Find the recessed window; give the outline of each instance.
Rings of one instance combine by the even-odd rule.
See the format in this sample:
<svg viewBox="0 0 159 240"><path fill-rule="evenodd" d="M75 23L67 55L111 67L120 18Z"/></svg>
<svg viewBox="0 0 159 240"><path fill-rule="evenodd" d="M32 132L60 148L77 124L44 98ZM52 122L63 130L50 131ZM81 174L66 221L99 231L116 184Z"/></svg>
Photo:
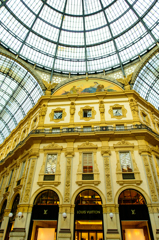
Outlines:
<svg viewBox="0 0 159 240"><path fill-rule="evenodd" d="M132 162L131 159L130 152L120 152L119 155L120 155L120 159L122 172L133 172Z"/></svg>
<svg viewBox="0 0 159 240"><path fill-rule="evenodd" d="M142 113L143 117L143 120L146 121L147 119L146 120L147 115L143 114Z"/></svg>
<svg viewBox="0 0 159 240"><path fill-rule="evenodd" d="M156 159L158 167L159 167L159 157L156 157Z"/></svg>
<svg viewBox="0 0 159 240"><path fill-rule="evenodd" d="M83 117L86 118L92 117L92 110L83 110Z"/></svg>
<svg viewBox="0 0 159 240"><path fill-rule="evenodd" d="M113 108L113 115L116 116L122 116L122 108Z"/></svg>
<svg viewBox="0 0 159 240"><path fill-rule="evenodd" d="M56 171L57 158L57 154L48 154L47 157L46 168L45 173L50 174L54 174Z"/></svg>
<svg viewBox="0 0 159 240"><path fill-rule="evenodd" d="M54 119L62 119L62 111L55 111L54 114Z"/></svg>
<svg viewBox="0 0 159 240"><path fill-rule="evenodd" d="M92 153L83 153L83 173L92 173L93 171L93 158Z"/></svg>

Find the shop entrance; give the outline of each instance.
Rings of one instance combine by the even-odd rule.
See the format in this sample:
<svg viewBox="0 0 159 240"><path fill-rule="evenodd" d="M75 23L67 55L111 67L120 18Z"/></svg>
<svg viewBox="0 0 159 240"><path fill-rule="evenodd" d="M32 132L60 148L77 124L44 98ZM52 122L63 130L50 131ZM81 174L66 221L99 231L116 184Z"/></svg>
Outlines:
<svg viewBox="0 0 159 240"><path fill-rule="evenodd" d="M121 223L122 237L123 240L154 240L153 236L151 224L149 216L148 207L147 209L146 201L142 195L138 192L137 191L132 189L130 189L123 191L120 195L118 201L119 205L120 223Z"/></svg>
<svg viewBox="0 0 159 240"><path fill-rule="evenodd" d="M34 206L33 206L31 223L30 228L28 240L56 240L57 238L57 226L58 222L59 202L59 198L56 192L49 190L45 190L38 195L34 202Z"/></svg>
<svg viewBox="0 0 159 240"><path fill-rule="evenodd" d="M75 240L102 240L104 239L103 232L103 221L102 202L101 198L95 191L91 190L85 190L80 193L76 198L75 203L76 204L75 209Z"/></svg>

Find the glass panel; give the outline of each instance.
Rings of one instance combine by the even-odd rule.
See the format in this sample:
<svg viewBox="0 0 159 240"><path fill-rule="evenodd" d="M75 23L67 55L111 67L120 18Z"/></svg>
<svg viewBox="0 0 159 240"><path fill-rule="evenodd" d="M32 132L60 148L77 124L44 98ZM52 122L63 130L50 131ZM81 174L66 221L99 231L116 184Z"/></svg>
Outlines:
<svg viewBox="0 0 159 240"><path fill-rule="evenodd" d="M80 205L84 204L85 206L85 204L90 205L96 205L94 204L101 205L102 203L101 197L94 191L92 190L85 190L83 191L76 197L75 204Z"/></svg>
<svg viewBox="0 0 159 240"><path fill-rule="evenodd" d="M57 154L48 154L47 157L46 168L45 173L52 174L50 173L55 173L56 171L57 158Z"/></svg>
<svg viewBox="0 0 159 240"><path fill-rule="evenodd" d="M132 172L133 171L131 157L130 158L130 153L128 152L121 152L119 153L120 159L122 172Z"/></svg>
<svg viewBox="0 0 159 240"><path fill-rule="evenodd" d="M59 204L59 199L58 195L53 191L49 190L47 191L43 191L43 192L39 194L34 203L34 205L55 205Z"/></svg>
<svg viewBox="0 0 159 240"><path fill-rule="evenodd" d="M96 232L89 232L89 240L96 240Z"/></svg>
<svg viewBox="0 0 159 240"><path fill-rule="evenodd" d="M88 240L88 232L82 232L81 236L81 240Z"/></svg>
<svg viewBox="0 0 159 240"><path fill-rule="evenodd" d="M98 233L97 231L97 240L103 240L103 233Z"/></svg>
<svg viewBox="0 0 159 240"><path fill-rule="evenodd" d="M54 240L55 238L55 228L38 228L38 235L37 240L47 240L45 239L50 240Z"/></svg>
<svg viewBox="0 0 159 240"><path fill-rule="evenodd" d="M149 240L151 239L149 231L148 222L146 221L122 221L121 223L122 227L122 231L123 239L126 240L135 240L133 239L142 240Z"/></svg>
<svg viewBox="0 0 159 240"><path fill-rule="evenodd" d="M146 202L142 195L138 192L134 190L130 189L128 190L126 190L121 193L119 197L118 202L120 204L136 204L140 205L141 203L141 205L146 204Z"/></svg>

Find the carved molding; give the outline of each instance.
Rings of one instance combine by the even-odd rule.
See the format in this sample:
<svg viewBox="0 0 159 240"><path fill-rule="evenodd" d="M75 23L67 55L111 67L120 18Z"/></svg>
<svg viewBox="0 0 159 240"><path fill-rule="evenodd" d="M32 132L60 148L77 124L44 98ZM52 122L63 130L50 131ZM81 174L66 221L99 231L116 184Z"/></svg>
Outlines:
<svg viewBox="0 0 159 240"><path fill-rule="evenodd" d="M143 160L144 164L147 177L149 188L152 200L152 201L157 202L158 200L157 194L156 191L155 186L152 175L150 168L149 162L148 160L148 156L143 156Z"/></svg>
<svg viewBox="0 0 159 240"><path fill-rule="evenodd" d="M116 148L122 148L120 147L125 148L134 148L134 144L132 143L130 143L126 141L123 139L121 141L115 144L113 144L113 147Z"/></svg>
<svg viewBox="0 0 159 240"><path fill-rule="evenodd" d="M143 110L140 110L140 114L142 118L142 121L145 123L143 124L150 125L150 120L147 113ZM145 120L144 118L145 115Z"/></svg>
<svg viewBox="0 0 159 240"><path fill-rule="evenodd" d="M52 142L52 143L42 148L46 151L49 150L60 150L60 152L63 148L64 147L60 146L54 142Z"/></svg>
<svg viewBox="0 0 159 240"><path fill-rule="evenodd" d="M75 102L71 102L70 107L70 123L72 123L73 125L74 121L75 107Z"/></svg>
<svg viewBox="0 0 159 240"><path fill-rule="evenodd" d="M64 202L70 202L70 190L71 176L71 165L72 159L71 157L67 157L66 173L66 175L65 187Z"/></svg>
<svg viewBox="0 0 159 240"><path fill-rule="evenodd" d="M65 117L66 117L67 113L66 113L64 108L59 108L59 107L55 109L52 109L51 113L49 114L50 120L50 121L54 121L56 123L57 122L64 121ZM62 118L60 119L54 119L54 113L58 111L62 111Z"/></svg>
<svg viewBox="0 0 159 240"><path fill-rule="evenodd" d="M105 177L106 188L106 192L107 200L108 202L112 202L113 201L112 194L112 185L111 180L110 169L109 156L103 156L104 160Z"/></svg>
<svg viewBox="0 0 159 240"><path fill-rule="evenodd" d="M80 120L90 121L90 120L95 118L96 112L94 109L94 107L86 106L85 107L81 107L79 112L78 113L79 117L80 115ZM92 116L90 117L83 117L83 110L91 110L92 112Z"/></svg>
<svg viewBox="0 0 159 240"><path fill-rule="evenodd" d="M104 102L101 100L99 103L99 108L101 120L101 122L104 122L105 120L105 113L104 115L105 111Z"/></svg>
<svg viewBox="0 0 159 240"><path fill-rule="evenodd" d="M111 116L111 118L121 119L126 117L127 110L126 109L124 106L125 105L114 104L116 105L110 106L110 108L108 112ZM113 109L117 109L115 108L121 108L122 110L122 115L118 116L115 116L113 113Z"/></svg>
<svg viewBox="0 0 159 240"><path fill-rule="evenodd" d="M27 203L29 200L31 188L32 183L32 179L34 175L33 172L34 174L35 162L36 164L36 159L31 159L30 162L31 160L31 164L28 177L26 186L24 195L23 200L23 202Z"/></svg>
<svg viewBox="0 0 159 240"><path fill-rule="evenodd" d="M89 142L90 141L86 141L86 142L80 145L78 145L78 149L97 149L98 147L98 146L94 144Z"/></svg>
<svg viewBox="0 0 159 240"><path fill-rule="evenodd" d="M159 197L159 185L158 181L154 167L152 159L152 156L149 156L149 159L152 171L155 183L158 195Z"/></svg>

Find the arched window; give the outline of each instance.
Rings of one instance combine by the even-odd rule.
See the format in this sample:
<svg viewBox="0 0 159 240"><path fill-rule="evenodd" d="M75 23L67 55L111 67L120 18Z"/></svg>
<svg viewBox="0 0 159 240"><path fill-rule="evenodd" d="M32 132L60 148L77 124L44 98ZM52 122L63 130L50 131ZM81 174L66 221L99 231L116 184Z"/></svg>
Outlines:
<svg viewBox="0 0 159 240"><path fill-rule="evenodd" d="M15 199L14 199L11 211L13 214L13 218L15 218L17 209L17 205L19 204L20 197L19 193L18 195L16 195Z"/></svg>
<svg viewBox="0 0 159 240"><path fill-rule="evenodd" d="M0 216L0 226L1 224L3 219L4 211L6 207L7 203L7 199L6 199L3 204L1 209Z"/></svg>
<svg viewBox="0 0 159 240"><path fill-rule="evenodd" d="M56 192L55 192L51 190L46 190L42 192L36 197L36 198L34 202L34 205L58 205L59 203L59 198Z"/></svg>
<svg viewBox="0 0 159 240"><path fill-rule="evenodd" d="M101 197L100 197L98 193L92 190L88 189L89 190L85 190L79 193L75 200L75 204L78 205L101 205L102 203Z"/></svg>
<svg viewBox="0 0 159 240"><path fill-rule="evenodd" d="M120 194L118 201L119 205L144 205L146 204L146 200L144 198L138 191L132 189L128 189L124 191Z"/></svg>

